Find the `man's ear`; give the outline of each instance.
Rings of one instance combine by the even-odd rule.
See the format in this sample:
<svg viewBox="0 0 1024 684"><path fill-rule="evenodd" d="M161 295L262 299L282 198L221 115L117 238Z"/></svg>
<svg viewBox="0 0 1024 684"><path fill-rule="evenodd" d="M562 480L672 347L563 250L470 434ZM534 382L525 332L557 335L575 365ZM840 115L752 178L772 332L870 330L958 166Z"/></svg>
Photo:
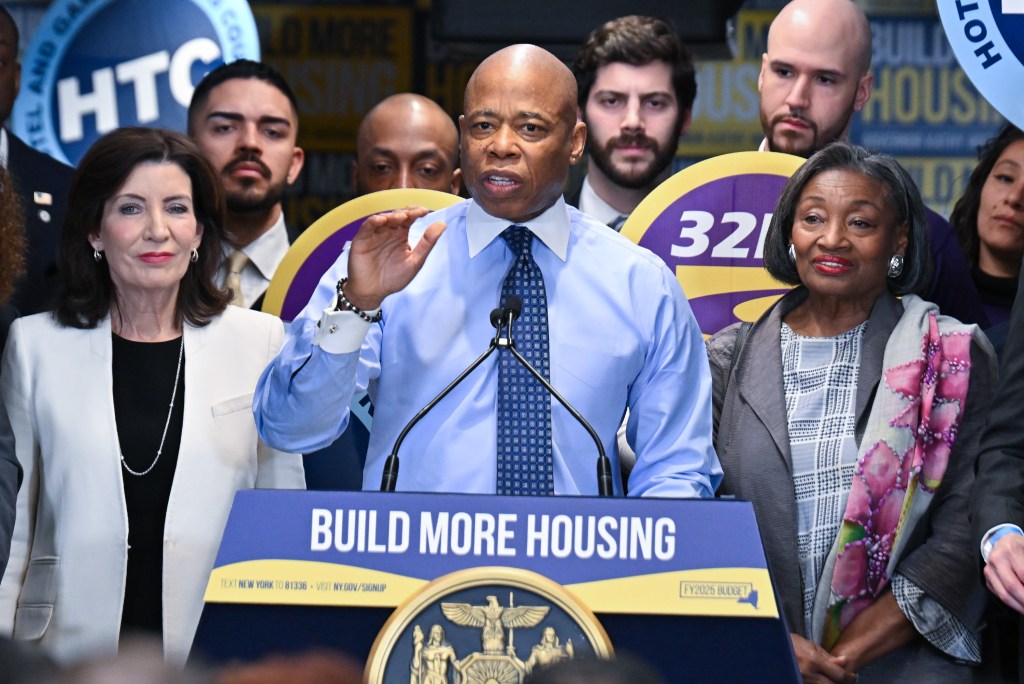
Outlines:
<svg viewBox="0 0 1024 684"><path fill-rule="evenodd" d="M586 142L587 128L586 124L578 120L573 127L571 140L570 157L571 162L574 164L583 156Z"/></svg>
<svg viewBox="0 0 1024 684"><path fill-rule="evenodd" d="M459 195L461 190L462 184L462 174L461 169L455 169L452 176L451 184L451 188L450 192L454 195Z"/></svg>
<svg viewBox="0 0 1024 684"><path fill-rule="evenodd" d="M302 148L296 146L293 151L292 157L287 176L287 182L290 186L297 180L298 176L302 169L304 164L304 152Z"/></svg>
<svg viewBox="0 0 1024 684"><path fill-rule="evenodd" d="M685 135L688 131L692 122L692 108L686 111L681 117L682 117L681 123L679 129L679 136L680 138ZM678 139L677 144L678 146Z"/></svg>
<svg viewBox="0 0 1024 684"><path fill-rule="evenodd" d="M859 80L854 103L854 112L860 112L866 104L870 96L873 83L873 75L870 71Z"/></svg>

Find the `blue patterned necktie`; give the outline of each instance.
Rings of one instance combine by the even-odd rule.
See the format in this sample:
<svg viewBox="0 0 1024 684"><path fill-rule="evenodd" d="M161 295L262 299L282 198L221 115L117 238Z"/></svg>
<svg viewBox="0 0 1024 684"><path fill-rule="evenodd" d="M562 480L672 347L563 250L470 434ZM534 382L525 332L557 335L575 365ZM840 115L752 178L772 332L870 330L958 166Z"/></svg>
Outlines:
<svg viewBox="0 0 1024 684"><path fill-rule="evenodd" d="M545 389L511 353L503 350L499 358L497 448L497 493L502 494L525 495L553 495L553 477L550 397ZM538 371L545 379L550 379L547 304L543 276L531 253L532 234L524 226L510 226L501 235L513 252L514 261L503 283L501 296L504 303L511 294L519 296L523 303L522 312L514 326L516 348Z"/></svg>

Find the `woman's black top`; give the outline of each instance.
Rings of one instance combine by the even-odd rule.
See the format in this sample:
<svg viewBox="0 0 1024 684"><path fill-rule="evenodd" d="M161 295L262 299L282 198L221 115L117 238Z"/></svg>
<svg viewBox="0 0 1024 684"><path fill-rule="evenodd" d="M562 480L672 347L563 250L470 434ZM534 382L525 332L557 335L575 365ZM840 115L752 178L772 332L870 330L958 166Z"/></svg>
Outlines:
<svg viewBox="0 0 1024 684"><path fill-rule="evenodd" d="M184 396L184 364L183 360L173 409L162 453L155 467L144 476L134 476L121 467L128 521L128 559L121 627L121 633L139 631L162 633L163 532L167 506L177 461L183 420ZM181 338L165 342L147 343L128 341L114 334L112 368L114 410L121 453L126 463L136 472L145 471L155 459L167 419L178 363Z"/></svg>
<svg viewBox="0 0 1024 684"><path fill-rule="evenodd" d="M984 305L986 315L992 327L1008 320L1018 287L1019 278L1015 277L999 277L986 274L976 267L972 271L973 278Z"/></svg>

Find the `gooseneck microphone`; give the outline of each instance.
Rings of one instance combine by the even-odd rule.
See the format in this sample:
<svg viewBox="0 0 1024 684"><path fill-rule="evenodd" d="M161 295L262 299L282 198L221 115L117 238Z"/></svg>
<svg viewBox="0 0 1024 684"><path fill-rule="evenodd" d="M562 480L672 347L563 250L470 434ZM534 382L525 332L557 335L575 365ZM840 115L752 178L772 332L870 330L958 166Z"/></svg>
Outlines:
<svg viewBox="0 0 1024 684"><path fill-rule="evenodd" d="M385 492L395 491L399 469L398 452L408 433L418 422L498 348L507 349L540 383L586 430L593 440L598 450L597 481L600 496L613 496L613 482L611 465L600 439L596 432L577 410L568 403L561 395L515 348L512 332L512 325L522 312L522 301L517 295L510 295L504 305L491 311L490 321L497 331L487 350L482 354L409 421L400 433L384 465L380 491Z"/></svg>
<svg viewBox="0 0 1024 684"><path fill-rule="evenodd" d="M407 435L414 426L447 395L500 346L502 339L502 331L508 319L507 307L497 307L490 314L490 321L497 331L487 350L482 354L410 420L402 430L396 440L392 450L385 462L382 477L380 492L394 492L396 487L399 467L398 452ZM521 311L521 301L518 309ZM518 310L514 316L519 315Z"/></svg>
<svg viewBox="0 0 1024 684"><path fill-rule="evenodd" d="M611 465L599 436L589 423L533 366L516 348L512 334L512 325L522 311L522 301L517 295L509 295L504 308L504 323L507 330L507 337L501 338L501 327L495 340L497 346L507 349L531 374L544 388L552 396L567 410L574 419L584 427L594 442L598 451L597 468L598 491L600 496L613 496L613 481ZM492 322L495 315L492 311Z"/></svg>

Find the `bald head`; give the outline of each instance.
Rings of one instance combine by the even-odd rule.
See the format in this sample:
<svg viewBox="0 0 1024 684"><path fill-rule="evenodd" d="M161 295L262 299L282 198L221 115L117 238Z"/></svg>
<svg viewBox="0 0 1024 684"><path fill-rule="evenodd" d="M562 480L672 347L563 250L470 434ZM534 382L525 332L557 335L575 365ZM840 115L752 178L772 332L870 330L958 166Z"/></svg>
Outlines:
<svg viewBox="0 0 1024 684"><path fill-rule="evenodd" d="M550 52L535 45L521 44L507 47L494 53L484 60L473 73L468 81L465 93L465 109L469 111L471 96L479 85L492 86L495 81L515 82L541 89L547 89L558 98L558 111L560 119L570 128L576 123L577 84L571 70Z"/></svg>
<svg viewBox="0 0 1024 684"><path fill-rule="evenodd" d="M533 45L516 45L502 50L485 59L471 76L465 92L464 115L460 118L462 175L471 195L484 210L492 216L518 223L534 218L553 205L559 198L571 164L581 158L587 127L576 119L576 82L569 69L549 52Z"/></svg>
<svg viewBox="0 0 1024 684"><path fill-rule="evenodd" d="M356 159L353 164L353 178L359 195L385 189L408 188L431 189L458 194L461 180L458 168L458 134L454 123L447 113L433 101L423 96L409 93L402 93L387 97L372 108L363 119L358 130Z"/></svg>
<svg viewBox="0 0 1024 684"><path fill-rule="evenodd" d="M787 43L794 40L799 41L805 50L827 53L857 76L862 76L870 70L872 51L870 24L862 9L851 0L793 0L784 6L770 26L768 36L768 52L772 52L773 43Z"/></svg>
<svg viewBox="0 0 1024 684"><path fill-rule="evenodd" d="M832 141L844 138L854 113L862 109L870 95L872 77L870 72L871 46L870 25L862 10L850 0L793 0L780 11L771 25L759 80L761 123L771 150L809 156Z"/></svg>

